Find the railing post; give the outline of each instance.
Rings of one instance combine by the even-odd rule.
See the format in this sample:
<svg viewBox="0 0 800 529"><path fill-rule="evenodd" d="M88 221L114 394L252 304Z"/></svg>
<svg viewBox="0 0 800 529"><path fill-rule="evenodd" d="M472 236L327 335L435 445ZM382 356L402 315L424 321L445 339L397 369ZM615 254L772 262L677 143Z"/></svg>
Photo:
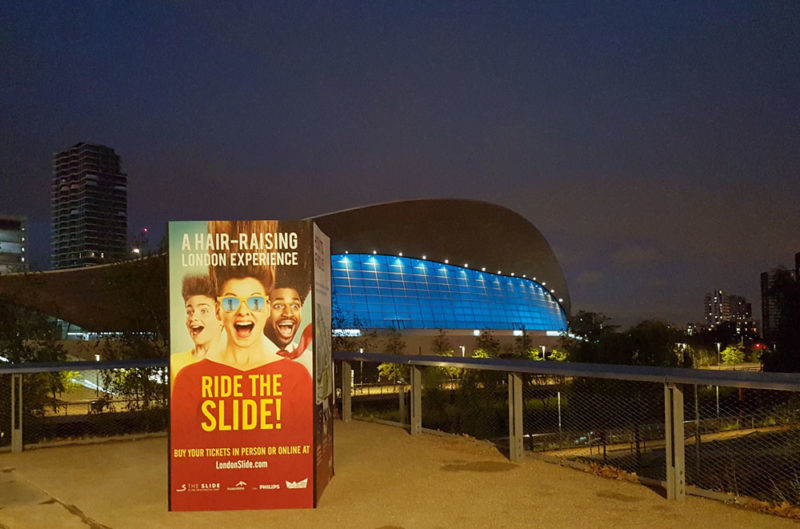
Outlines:
<svg viewBox="0 0 800 529"><path fill-rule="evenodd" d="M508 401L509 423L509 460L516 461L522 459L524 454L523 437L523 415L522 411L523 407L522 392L522 376L518 373L508 373Z"/></svg>
<svg viewBox="0 0 800 529"><path fill-rule="evenodd" d="M665 384L664 388L665 402L665 421L667 498L680 501L685 501L685 482L684 405L683 392L681 386L676 384Z"/></svg>
<svg viewBox="0 0 800 529"><path fill-rule="evenodd" d="M351 394L352 378L352 374L350 362L346 361L342 361L342 419L345 423L351 421L352 417L352 398Z"/></svg>
<svg viewBox="0 0 800 529"><path fill-rule="evenodd" d="M13 374L11 377L11 448L12 452L22 452L23 448L23 392L22 383L23 379L21 374Z"/></svg>
<svg viewBox="0 0 800 529"><path fill-rule="evenodd" d="M403 385L398 392L398 399L400 422L401 424L405 424L408 419L408 413L406 403L406 390Z"/></svg>
<svg viewBox="0 0 800 529"><path fill-rule="evenodd" d="M422 414L421 391L422 387L421 372L420 368L415 365L410 365L411 385L410 408L410 433L414 435L422 433Z"/></svg>

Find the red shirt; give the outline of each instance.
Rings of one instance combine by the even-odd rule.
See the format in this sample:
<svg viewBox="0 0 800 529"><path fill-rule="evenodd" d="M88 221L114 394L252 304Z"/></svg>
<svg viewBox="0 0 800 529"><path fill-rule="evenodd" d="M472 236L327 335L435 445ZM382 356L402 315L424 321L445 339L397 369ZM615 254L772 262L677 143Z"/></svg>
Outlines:
<svg viewBox="0 0 800 529"><path fill-rule="evenodd" d="M172 510L215 510L313 507L313 384L307 369L299 363L284 359L245 371L205 359L183 368L175 378L170 407L170 497Z"/></svg>

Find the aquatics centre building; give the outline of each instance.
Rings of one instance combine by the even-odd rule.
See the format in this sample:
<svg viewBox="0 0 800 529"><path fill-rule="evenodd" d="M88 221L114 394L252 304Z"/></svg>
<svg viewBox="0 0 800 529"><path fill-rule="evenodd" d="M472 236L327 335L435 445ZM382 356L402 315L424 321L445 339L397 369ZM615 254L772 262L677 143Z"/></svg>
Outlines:
<svg viewBox="0 0 800 529"><path fill-rule="evenodd" d="M502 342L509 343L524 331L537 346L553 347L566 329L571 303L565 277L548 242L528 220L507 208L480 201L445 199L424 199L365 206L312 218L331 239L331 266L335 332L351 337L370 330L379 334L394 329L403 334L407 354L425 353L434 337L445 331L458 352L468 355L474 349L474 336L487 329ZM0 277L0 296L93 332L155 331L160 322L166 321L166 255L113 265ZM134 295L142 303L130 303Z"/></svg>
<svg viewBox="0 0 800 529"><path fill-rule="evenodd" d="M410 353L425 352L434 336L444 331L466 355L473 350L474 337L487 329L502 342L510 344L515 336L527 333L537 345L552 347L567 327L570 299L563 273L549 244L531 223L511 210L490 203L465 200L429 199L380 204L324 215L314 219L331 238L332 292L334 311L340 328L333 332L356 336L365 329L377 331L396 329L404 335Z"/></svg>

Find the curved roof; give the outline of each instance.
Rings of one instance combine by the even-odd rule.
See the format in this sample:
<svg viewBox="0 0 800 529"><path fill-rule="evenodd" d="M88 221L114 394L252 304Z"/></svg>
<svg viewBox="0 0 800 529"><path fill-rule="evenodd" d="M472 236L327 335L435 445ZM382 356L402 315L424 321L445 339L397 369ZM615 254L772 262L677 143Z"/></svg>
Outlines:
<svg viewBox="0 0 800 529"><path fill-rule="evenodd" d="M403 251L404 255L460 265L467 263L473 268L486 267L487 271L534 277L561 298L565 312L569 315L570 299L563 273L547 241L531 223L516 213L503 207L480 201L445 199L428 199L387 203L351 209L312 218L331 239L331 253L371 253L396 254ZM167 261L166 254L118 264L0 276L0 298L57 317L91 331L155 331L167 325Z"/></svg>
<svg viewBox="0 0 800 529"><path fill-rule="evenodd" d="M495 273L499 270L505 275L527 276L546 286L557 298L561 298L566 313L570 314L570 296L562 270L550 246L537 228L522 216L504 207L481 201L453 199L424 199L387 203L351 209L312 218L331 239L331 253L373 253L396 255L400 252L407 256L443 262L447 260L454 265L468 264L470 268L486 268L487 272Z"/></svg>

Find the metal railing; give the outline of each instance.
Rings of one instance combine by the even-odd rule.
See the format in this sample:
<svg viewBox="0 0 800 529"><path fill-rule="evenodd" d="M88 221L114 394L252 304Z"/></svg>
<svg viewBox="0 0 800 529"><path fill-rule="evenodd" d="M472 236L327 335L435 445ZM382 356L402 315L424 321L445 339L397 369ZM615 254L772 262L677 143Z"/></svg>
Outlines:
<svg viewBox="0 0 800 529"><path fill-rule="evenodd" d="M687 492L727 500L746 498L800 506L800 378L795 374L725 371L558 362L348 353L334 353L334 359L340 362L342 418L349 421L353 416L405 425L414 434L424 431L436 431L491 440L506 451L512 461L530 455L572 466L588 468L605 475L617 475L664 487L669 498L682 500ZM407 397L381 400L353 393L353 366L360 362L396 363L410 384Z"/></svg>
<svg viewBox="0 0 800 529"><path fill-rule="evenodd" d="M347 353L336 352L334 356L341 380L338 390L343 420L359 417L405 425L412 433L441 432L490 440L506 451L513 461L529 455L566 465L592 469L601 474L636 476L638 480L664 486L669 498L682 499L687 492L725 499L749 498L800 506L800 379L797 375L509 360ZM168 430L166 360L0 365L0 449L17 450L38 445ZM388 383L352 379L359 362L398 364L399 379ZM80 399L67 398L53 390L50 377L63 379L68 374L80 373L87 384Z"/></svg>
<svg viewBox="0 0 800 529"><path fill-rule="evenodd" d="M105 439L121 435L166 432L168 425L167 398L168 394L167 359L119 361L8 364L0 366L0 449L20 451L24 448L96 438Z"/></svg>

